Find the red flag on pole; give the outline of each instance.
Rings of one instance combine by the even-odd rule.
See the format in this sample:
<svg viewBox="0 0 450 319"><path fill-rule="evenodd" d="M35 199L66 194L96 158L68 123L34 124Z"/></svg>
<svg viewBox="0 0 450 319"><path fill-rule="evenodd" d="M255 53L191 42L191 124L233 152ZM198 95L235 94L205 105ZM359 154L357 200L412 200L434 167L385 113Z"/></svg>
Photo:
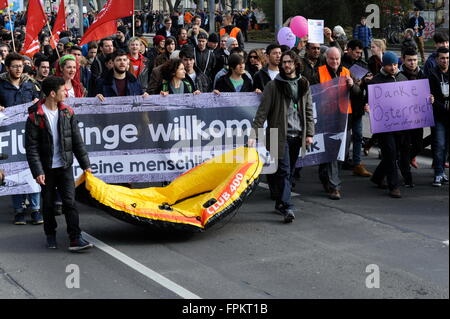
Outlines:
<svg viewBox="0 0 450 319"><path fill-rule="evenodd" d="M65 30L67 29L66 22L66 17L64 0L61 0L60 3L58 12L56 20L54 24L52 32L53 38L50 43L53 49L55 49L60 38L60 33Z"/></svg>
<svg viewBox="0 0 450 319"><path fill-rule="evenodd" d="M8 0L0 0L0 10L4 10L3 9L9 6Z"/></svg>
<svg viewBox="0 0 450 319"><path fill-rule="evenodd" d="M104 7L99 13L96 19L86 32L81 40L80 45L83 45L92 41L96 41L109 36L117 32L116 20L125 17L132 16L134 11L134 0L108 0ZM112 27L113 23L114 21L114 28Z"/></svg>
<svg viewBox="0 0 450 319"><path fill-rule="evenodd" d="M41 4L41 0L29 0L27 15L26 36L24 45L21 54L31 57L39 51L40 45L38 38L39 33L47 22L47 17Z"/></svg>

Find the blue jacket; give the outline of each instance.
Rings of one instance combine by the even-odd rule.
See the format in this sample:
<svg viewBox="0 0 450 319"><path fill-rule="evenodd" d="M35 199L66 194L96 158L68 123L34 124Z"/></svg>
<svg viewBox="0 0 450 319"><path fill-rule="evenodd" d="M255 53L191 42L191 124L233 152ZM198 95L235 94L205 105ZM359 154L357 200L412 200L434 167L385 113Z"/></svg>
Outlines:
<svg viewBox="0 0 450 319"><path fill-rule="evenodd" d="M437 65L436 56L437 58L437 53L435 52L433 52L428 58L424 66L423 70L426 76L430 76L432 71Z"/></svg>
<svg viewBox="0 0 450 319"><path fill-rule="evenodd" d="M15 87L11 82L8 73L4 73L0 75L0 106L9 107L26 103L32 102L35 98L39 98L39 94L36 89L32 81L28 75L22 75L20 83L19 88Z"/></svg>
<svg viewBox="0 0 450 319"><path fill-rule="evenodd" d="M96 95L101 94L105 97L115 97L119 96L114 78L114 70L110 70L97 80L96 85ZM127 79L127 83L126 96L132 96L141 95L144 93L140 83L132 73L127 72L126 79Z"/></svg>
<svg viewBox="0 0 450 319"><path fill-rule="evenodd" d="M353 34L353 38L356 39L360 40L363 44L364 48L370 48L370 47L372 40L372 32L370 28L359 24L355 28Z"/></svg>

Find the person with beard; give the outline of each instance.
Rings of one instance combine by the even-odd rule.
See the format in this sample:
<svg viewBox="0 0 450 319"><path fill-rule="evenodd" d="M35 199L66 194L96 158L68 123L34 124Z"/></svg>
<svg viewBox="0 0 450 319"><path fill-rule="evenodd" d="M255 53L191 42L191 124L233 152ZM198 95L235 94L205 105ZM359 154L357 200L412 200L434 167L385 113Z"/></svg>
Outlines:
<svg viewBox="0 0 450 319"><path fill-rule="evenodd" d="M129 40L127 29L125 26L122 25L117 27L117 31L115 39L115 46L118 50L119 49L126 51L128 50L128 38Z"/></svg>
<svg viewBox="0 0 450 319"><path fill-rule="evenodd" d="M291 187L293 174L300 151L303 157L306 153L306 147L312 143L315 132L313 113L312 97L308 80L301 75L301 65L299 57L292 51L288 51L282 54L280 65L280 74L266 85L261 102L252 125L252 131L248 143L249 147L255 147L258 136L259 130L263 128L266 121L268 125L266 129L267 149L270 149L270 131L274 129L278 130L277 154L271 154L278 162L278 168L272 179L272 188L277 188L275 210L284 217L284 222L289 223L295 219L294 206L291 200Z"/></svg>
<svg viewBox="0 0 450 319"><path fill-rule="evenodd" d="M101 102L105 101L105 97L130 96L145 95L141 86L138 80L131 72L127 71L129 63L129 59L127 53L122 50L115 51L112 56L112 60L114 65L113 69L109 71L103 76L96 81L96 95Z"/></svg>
<svg viewBox="0 0 450 319"><path fill-rule="evenodd" d="M6 73L0 75L0 113L6 108L31 102L37 103L39 95L31 78L27 75L23 74L24 64L24 58L19 54L13 52L8 55L5 60L5 64L7 71ZM15 225L24 225L26 224L24 204L27 197L30 203L32 223L36 225L44 223L40 211L40 193L33 193L31 194L12 195L13 208L15 213L14 222Z"/></svg>
<svg viewBox="0 0 450 319"><path fill-rule="evenodd" d="M400 72L410 81L414 80L427 79L427 77L423 71L418 65L418 56L417 51L412 48L405 50L402 55L402 59L403 63L400 68ZM417 169L418 165L416 160L416 156L420 154L423 148L423 136L424 132L423 128L419 128L409 131L411 148L410 161L411 166ZM407 184L406 186L411 188L414 186L411 179L411 184Z"/></svg>

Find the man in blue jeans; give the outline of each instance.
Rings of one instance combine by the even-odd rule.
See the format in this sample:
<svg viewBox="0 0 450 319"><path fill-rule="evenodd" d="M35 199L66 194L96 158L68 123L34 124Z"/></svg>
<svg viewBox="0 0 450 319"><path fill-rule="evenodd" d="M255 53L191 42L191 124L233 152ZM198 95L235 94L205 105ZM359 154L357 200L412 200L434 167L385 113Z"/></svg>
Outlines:
<svg viewBox="0 0 450 319"><path fill-rule="evenodd" d="M434 169L435 170L434 177L433 186L438 187L448 183L448 178L445 172L445 161L447 157L447 152L449 141L449 118L450 114L449 107L449 48L442 47L437 50L437 66L431 70L429 77L431 94L434 96L433 110L435 122L435 126L433 129L433 147Z"/></svg>
<svg viewBox="0 0 450 319"><path fill-rule="evenodd" d="M10 53L5 60L5 64L7 72L0 75L0 112L5 108L30 102L37 101L39 94L36 90L31 78L26 74L23 73L24 65L24 57L16 53ZM40 193L32 193L30 194L12 195L13 208L15 213L14 224L17 225L26 225L25 208L26 210L25 202L28 200L31 211L32 224L36 225L44 223L40 211Z"/></svg>

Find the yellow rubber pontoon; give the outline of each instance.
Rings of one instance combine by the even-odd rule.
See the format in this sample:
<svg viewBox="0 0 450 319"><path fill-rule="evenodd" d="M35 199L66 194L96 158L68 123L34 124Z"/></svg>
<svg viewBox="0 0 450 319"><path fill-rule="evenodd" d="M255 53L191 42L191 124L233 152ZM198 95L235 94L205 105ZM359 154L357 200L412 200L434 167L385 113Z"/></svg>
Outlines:
<svg viewBox="0 0 450 319"><path fill-rule="evenodd" d="M237 210L257 185L263 165L255 148L240 147L209 160L192 169L175 179L167 187L154 187L143 189L132 189L120 186L107 184L89 173L85 173L85 186L92 197L97 201L111 214L115 217L130 223L183 230L201 231L209 227L222 218Z"/></svg>

